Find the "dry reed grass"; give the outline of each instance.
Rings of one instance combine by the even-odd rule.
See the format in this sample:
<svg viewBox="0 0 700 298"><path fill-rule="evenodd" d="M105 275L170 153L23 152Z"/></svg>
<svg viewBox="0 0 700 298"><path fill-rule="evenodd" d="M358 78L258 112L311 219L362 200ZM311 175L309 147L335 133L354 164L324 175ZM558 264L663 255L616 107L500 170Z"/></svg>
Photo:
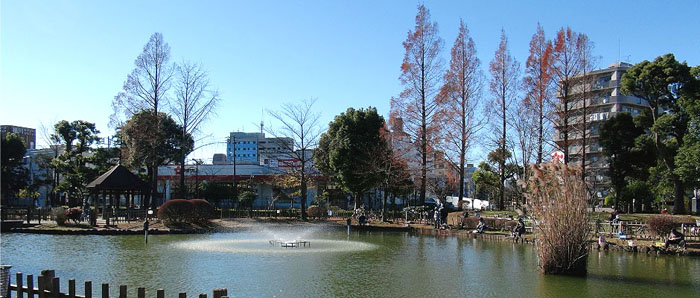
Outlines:
<svg viewBox="0 0 700 298"><path fill-rule="evenodd" d="M591 231L587 209L588 195L585 185L581 178L581 168L574 166L569 166L557 163L545 163L533 166L533 174L527 182L527 191L526 195L535 225L536 241L539 270L546 274L558 274L585 275L586 271L588 251L588 241Z"/></svg>

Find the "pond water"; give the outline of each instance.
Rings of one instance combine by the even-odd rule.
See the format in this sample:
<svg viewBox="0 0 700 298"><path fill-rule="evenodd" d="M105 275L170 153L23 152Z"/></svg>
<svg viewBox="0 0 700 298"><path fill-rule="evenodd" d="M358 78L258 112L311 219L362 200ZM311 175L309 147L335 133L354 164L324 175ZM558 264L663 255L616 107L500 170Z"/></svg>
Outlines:
<svg viewBox="0 0 700 298"><path fill-rule="evenodd" d="M655 256L615 252L591 252L587 277L545 276L536 272L536 255L533 246L481 240L410 235L406 233L354 232L349 235L337 230L287 230L273 229L275 231L229 233L198 235L151 235L146 245L142 236L101 236L10 234L1 234L1 263L12 265L13 281L15 272L38 275L42 269L54 269L66 289L68 279L77 279L78 295L83 293L82 281L93 280L93 293L98 293L100 283L110 282L112 296L117 295L119 284L129 285L129 297L136 297L136 287L145 287L149 297L155 296L156 288L165 288L166 297L173 297L179 292L187 292L191 298L200 293L211 295L212 288L227 288L231 297L482 297L700 297L700 259L691 257ZM286 248L270 245L269 240L308 240L312 246L297 248Z"/></svg>

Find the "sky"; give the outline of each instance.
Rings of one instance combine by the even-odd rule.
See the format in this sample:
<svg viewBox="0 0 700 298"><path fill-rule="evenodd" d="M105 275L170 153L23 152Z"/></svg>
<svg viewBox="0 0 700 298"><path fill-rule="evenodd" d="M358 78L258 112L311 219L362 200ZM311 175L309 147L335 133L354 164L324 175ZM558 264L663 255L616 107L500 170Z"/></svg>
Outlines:
<svg viewBox="0 0 700 298"><path fill-rule="evenodd" d="M498 1L373 1L369 0L341 1L59 1L3 0L0 4L0 123L35 128L39 147L45 145L40 127L50 127L59 120L83 120L95 123L103 138L114 133L109 121L113 99L134 67L134 61L154 32L161 32L171 49L171 62L199 62L208 73L211 87L218 90L222 99L215 114L201 128L198 144L214 144L201 147L189 157L211 161L212 154L225 152L225 139L231 131L259 131L260 122L271 128L278 126L266 111L278 111L283 104L313 99L323 127L348 108L376 107L379 113L388 118L391 98L403 91L399 78L404 51L402 43L415 24L416 6L422 3L428 8L444 42L441 54L447 66L460 20L464 20L475 43L484 74L498 46L501 29L505 29L511 53L521 64L522 69L527 58L529 42L539 21L549 39L561 28L569 26L575 31L587 34L594 43L599 69L618 61L636 63L669 53L692 66L700 65L700 1ZM474 161L483 159L484 148L475 148L468 158ZM490 95L485 91L481 96L487 100Z"/></svg>

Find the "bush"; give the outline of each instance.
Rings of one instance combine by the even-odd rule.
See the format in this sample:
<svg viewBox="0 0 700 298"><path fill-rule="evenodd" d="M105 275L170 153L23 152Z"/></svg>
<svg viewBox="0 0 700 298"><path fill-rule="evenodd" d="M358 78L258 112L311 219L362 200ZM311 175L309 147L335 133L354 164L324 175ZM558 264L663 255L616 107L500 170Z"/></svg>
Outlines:
<svg viewBox="0 0 700 298"><path fill-rule="evenodd" d="M57 225L62 226L64 226L68 218L67 215L67 210L62 207L56 207L51 209L51 214L50 212L51 218L52 218L56 221Z"/></svg>
<svg viewBox="0 0 700 298"><path fill-rule="evenodd" d="M317 206L313 205L315 206L310 206L307 210L308 217L319 218L327 217L327 209L323 207Z"/></svg>
<svg viewBox="0 0 700 298"><path fill-rule="evenodd" d="M476 217L466 217L462 219L462 227L466 229L476 229L477 225L478 225L479 219Z"/></svg>
<svg viewBox="0 0 700 298"><path fill-rule="evenodd" d="M496 218L489 218L483 217L486 224L488 230L508 230L511 224L514 228L515 223L514 221L510 221L506 219ZM462 227L465 229L476 229L479 222L479 217L467 217L462 219Z"/></svg>
<svg viewBox="0 0 700 298"><path fill-rule="evenodd" d="M205 224L214 216L214 208L206 200L198 199L190 200L176 199L167 201L158 209L158 216L166 225L177 224Z"/></svg>
<svg viewBox="0 0 700 298"><path fill-rule="evenodd" d="M517 221L507 221L504 226L504 230L507 231L513 231L516 225L517 225Z"/></svg>
<svg viewBox="0 0 700 298"><path fill-rule="evenodd" d="M485 218L485 221L487 226L489 230L504 230L506 222L508 221L507 219L497 218Z"/></svg>
<svg viewBox="0 0 700 298"><path fill-rule="evenodd" d="M615 203L615 195L611 193L612 194L608 194L604 199L604 206L613 206Z"/></svg>
<svg viewBox="0 0 700 298"><path fill-rule="evenodd" d="M676 222L672 216L656 216L651 218L647 221L647 225L651 234L658 237L665 238L671 231L675 226Z"/></svg>
<svg viewBox="0 0 700 298"><path fill-rule="evenodd" d="M194 212L193 216L194 222L202 224L207 223L210 219L215 218L216 214L216 210L208 201L201 199L194 199L189 201L193 206L193 212Z"/></svg>
<svg viewBox="0 0 700 298"><path fill-rule="evenodd" d="M71 220L76 223L80 220L82 212L82 209L77 207L75 208L71 208L65 211L67 219Z"/></svg>

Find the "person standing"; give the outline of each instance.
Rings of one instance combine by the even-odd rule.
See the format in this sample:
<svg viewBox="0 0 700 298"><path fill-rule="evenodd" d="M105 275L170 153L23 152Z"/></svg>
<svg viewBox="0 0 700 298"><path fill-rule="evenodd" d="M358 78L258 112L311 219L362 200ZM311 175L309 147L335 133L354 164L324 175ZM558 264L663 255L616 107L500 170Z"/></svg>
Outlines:
<svg viewBox="0 0 700 298"><path fill-rule="evenodd" d="M145 240L146 244L148 242L148 238L149 222L147 218L146 218L143 224L143 227Z"/></svg>

